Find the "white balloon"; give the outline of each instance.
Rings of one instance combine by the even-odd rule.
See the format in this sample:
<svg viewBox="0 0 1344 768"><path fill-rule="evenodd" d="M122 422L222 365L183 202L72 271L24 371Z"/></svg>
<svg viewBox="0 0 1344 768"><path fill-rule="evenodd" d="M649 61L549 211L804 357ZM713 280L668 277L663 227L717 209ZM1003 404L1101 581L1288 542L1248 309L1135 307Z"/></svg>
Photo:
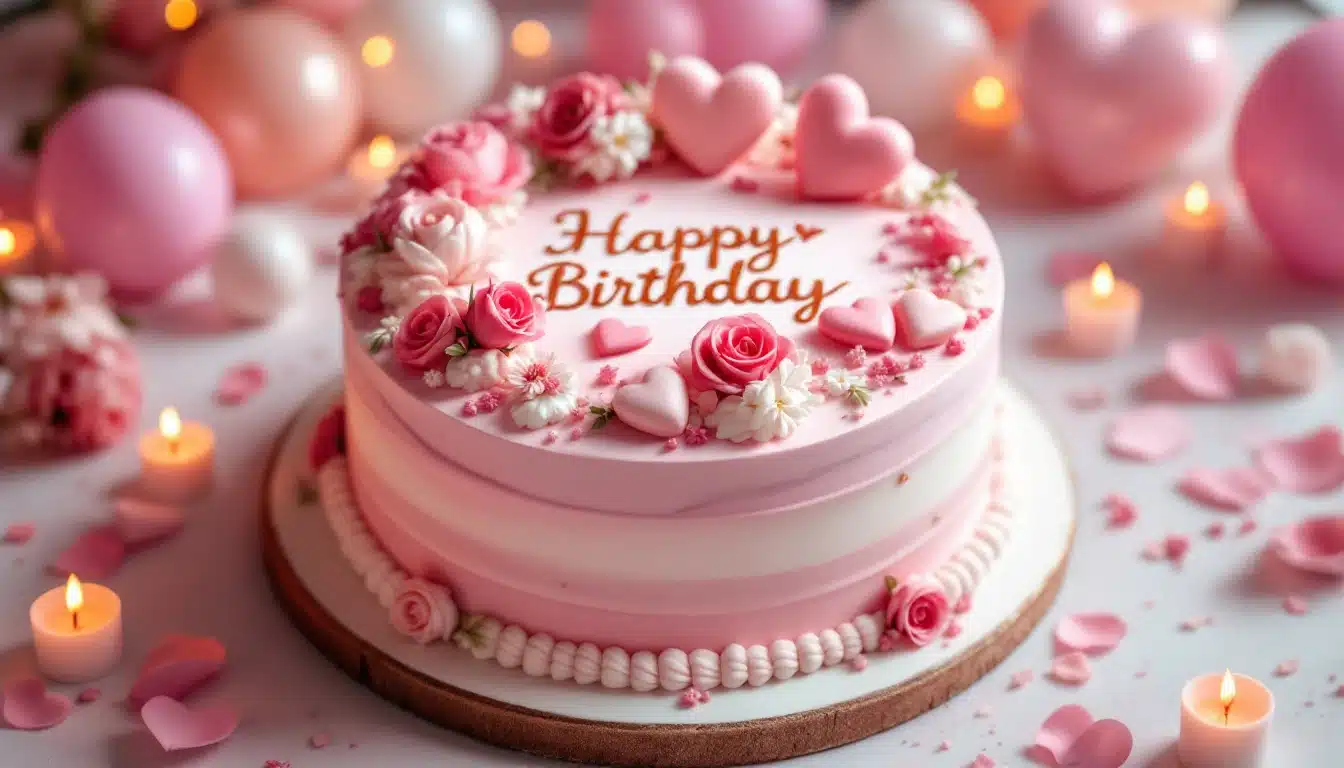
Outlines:
<svg viewBox="0 0 1344 768"><path fill-rule="evenodd" d="M895 118L915 132L941 126L954 117L957 100L970 85L978 68L987 67L993 56L993 37L982 16L962 0L869 0L853 12L837 34L836 68L856 80L866 91L873 112Z"/></svg>
<svg viewBox="0 0 1344 768"><path fill-rule="evenodd" d="M311 247L294 227L276 216L251 213L236 216L230 231L216 248L211 268L215 301L228 314L249 322L268 322L297 302L312 276L314 259Z"/></svg>
<svg viewBox="0 0 1344 768"><path fill-rule="evenodd" d="M502 58L501 24L488 0L370 0L346 24L343 34L354 53L360 72L365 113L369 121L384 132L413 138L442 122L465 117L488 96L498 74ZM365 54L365 43L380 36L390 42L391 57L381 66L372 66Z"/></svg>

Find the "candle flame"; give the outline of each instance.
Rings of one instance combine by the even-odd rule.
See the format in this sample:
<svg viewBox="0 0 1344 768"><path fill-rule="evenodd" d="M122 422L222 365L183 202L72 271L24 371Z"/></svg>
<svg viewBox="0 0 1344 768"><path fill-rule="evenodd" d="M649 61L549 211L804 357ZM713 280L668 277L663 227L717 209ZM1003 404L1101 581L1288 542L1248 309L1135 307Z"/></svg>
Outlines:
<svg viewBox="0 0 1344 768"><path fill-rule="evenodd" d="M376 35L365 40L361 47L361 57L365 64L372 68L380 68L388 65L394 58L395 46L392 40L386 36Z"/></svg>
<svg viewBox="0 0 1344 768"><path fill-rule="evenodd" d="M78 612L82 607L84 603L83 592L80 582L74 573L71 573L68 578L65 593L65 602L67 609L72 615Z"/></svg>
<svg viewBox="0 0 1344 768"><path fill-rule="evenodd" d="M1228 669L1222 679L1220 689L1220 700L1225 709L1229 709L1236 696L1236 686L1234 677Z"/></svg>
<svg viewBox="0 0 1344 768"><path fill-rule="evenodd" d="M973 104L978 108L985 111L993 111L1001 109L1005 105L1007 98L1006 87L1000 78L990 75L985 75L976 80L972 88L971 97Z"/></svg>
<svg viewBox="0 0 1344 768"><path fill-rule="evenodd" d="M1210 206L1210 194L1207 185L1201 182L1194 182L1186 190L1183 200L1183 205L1186 212L1194 216L1202 216L1207 212Z"/></svg>
<svg viewBox="0 0 1344 768"><path fill-rule="evenodd" d="M549 52L551 45L551 34L545 25L539 21L533 20L526 20L517 24L512 31L511 42L513 50L522 57L529 58L538 58L544 56Z"/></svg>
<svg viewBox="0 0 1344 768"><path fill-rule="evenodd" d="M1092 293L1096 297L1102 299L1110 297L1114 290L1115 281L1112 269L1108 263L1104 262L1097 266L1093 273L1091 280Z"/></svg>
<svg viewBox="0 0 1344 768"><path fill-rule="evenodd" d="M162 435L171 442L175 442L180 438L182 431L182 424L180 416L176 408L168 407L161 412L159 420L159 428Z"/></svg>
<svg viewBox="0 0 1344 768"><path fill-rule="evenodd" d="M8 227L0 227L0 257L4 257L12 255L16 249L17 245L17 239L12 229Z"/></svg>
<svg viewBox="0 0 1344 768"><path fill-rule="evenodd" d="M368 160L371 167L379 169L385 169L391 166L396 158L396 144L388 135L380 135L373 138L368 145Z"/></svg>
<svg viewBox="0 0 1344 768"><path fill-rule="evenodd" d="M198 9L194 0L169 0L164 7L164 18L168 27L175 31L185 31L194 25L198 17Z"/></svg>

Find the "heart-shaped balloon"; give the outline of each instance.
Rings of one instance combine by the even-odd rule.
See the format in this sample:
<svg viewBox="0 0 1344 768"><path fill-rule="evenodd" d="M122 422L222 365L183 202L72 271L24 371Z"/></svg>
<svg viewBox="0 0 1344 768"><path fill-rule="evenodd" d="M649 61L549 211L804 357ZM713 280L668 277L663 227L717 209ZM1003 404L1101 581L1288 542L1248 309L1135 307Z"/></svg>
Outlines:
<svg viewBox="0 0 1344 768"><path fill-rule="evenodd" d="M867 100L862 88L853 80L843 75L830 75L820 79L805 92L800 100L795 140L796 148L796 165L799 193L806 199L839 201L860 199L876 193L895 179L914 158L914 142L908 130L892 119L870 117Z"/></svg>
<svg viewBox="0 0 1344 768"><path fill-rule="evenodd" d="M851 307L837 306L825 308L818 319L818 330L824 336L848 348L860 346L871 352L885 352L893 346L896 332L896 322L892 307L886 302L877 298L866 297L856 300Z"/></svg>
<svg viewBox="0 0 1344 768"><path fill-rule="evenodd" d="M659 74L653 89L652 110L654 119L662 128L668 142L679 157L698 172L707 176L718 174L746 154L769 129L783 98L782 84L773 70L758 64L742 65L722 76L711 64L695 57L678 57Z"/></svg>
<svg viewBox="0 0 1344 768"><path fill-rule="evenodd" d="M679 372L669 367L657 367L648 371L642 382L626 385L617 390L612 401L612 409L621 421L638 430L657 437L669 438L678 436L684 431L689 420L689 398L687 385Z"/></svg>
<svg viewBox="0 0 1344 768"><path fill-rule="evenodd" d="M951 300L939 298L931 292L923 289L912 289L901 294L895 305L895 317L904 337L905 344L912 349L918 350L931 348L945 343L964 327L966 315L964 308Z"/></svg>
<svg viewBox="0 0 1344 768"><path fill-rule="evenodd" d="M1192 19L1174 18L1138 23L1121 4L1104 0L1054 0L1032 18L1023 37L1020 72L1024 115L1043 161L1069 192L1085 199L1122 193L1157 176L1212 123L1228 94L1228 68L1222 38L1217 27Z"/></svg>

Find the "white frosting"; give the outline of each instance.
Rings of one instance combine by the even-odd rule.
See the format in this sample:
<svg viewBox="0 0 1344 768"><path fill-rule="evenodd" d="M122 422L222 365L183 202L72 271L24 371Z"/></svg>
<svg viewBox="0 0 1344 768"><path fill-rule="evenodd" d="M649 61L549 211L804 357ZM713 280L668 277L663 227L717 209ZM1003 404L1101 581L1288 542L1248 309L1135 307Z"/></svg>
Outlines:
<svg viewBox="0 0 1344 768"><path fill-rule="evenodd" d="M577 648L573 642L563 641L555 644L552 652L550 674L553 680L562 681L572 679L574 674L574 659Z"/></svg>
<svg viewBox="0 0 1344 768"><path fill-rule="evenodd" d="M812 633L805 633L795 641L798 661L798 670L805 674L811 674L822 667L825 655L819 637Z"/></svg>
<svg viewBox="0 0 1344 768"><path fill-rule="evenodd" d="M657 657L650 651L639 651L631 656L631 688L638 692L651 692L658 688L658 664Z"/></svg>
<svg viewBox="0 0 1344 768"><path fill-rule="evenodd" d="M748 673L748 683L753 687L758 687L770 681L774 675L774 669L770 659L770 654L763 645L752 645L746 649Z"/></svg>
<svg viewBox="0 0 1344 768"><path fill-rule="evenodd" d="M501 623L492 617L485 617L475 629L476 641L471 647L471 651L474 657L480 660L488 660L495 656L502 627Z"/></svg>
<svg viewBox="0 0 1344 768"><path fill-rule="evenodd" d="M678 649L667 649L660 653L658 659L658 673L660 686L665 690L672 691L681 691L690 684L690 673L688 656L686 652Z"/></svg>
<svg viewBox="0 0 1344 768"><path fill-rule="evenodd" d="M500 384L504 378L503 369L508 356L498 350L474 350L463 356L449 359L445 365L443 372L444 382L450 387L475 392L490 389Z"/></svg>
<svg viewBox="0 0 1344 768"><path fill-rule="evenodd" d="M534 677L542 677L549 674L551 663L551 653L555 646L555 641L551 636L541 633L529 638L523 653L522 668L527 675Z"/></svg>
<svg viewBox="0 0 1344 768"><path fill-rule="evenodd" d="M521 665L525 648L528 640L526 632L516 625L509 625L499 635L495 658L501 667L508 669L516 668Z"/></svg>
<svg viewBox="0 0 1344 768"><path fill-rule="evenodd" d="M614 689L621 689L631 686L631 660L629 655L624 649L613 646L605 649L602 654L600 680L603 687Z"/></svg>
<svg viewBox="0 0 1344 768"><path fill-rule="evenodd" d="M864 652L871 653L877 650L884 630L884 617L880 614L866 614L855 618L853 623L857 630L861 639Z"/></svg>
<svg viewBox="0 0 1344 768"><path fill-rule="evenodd" d="M574 657L574 681L581 685L587 685L598 681L601 676L601 666L602 652L594 643L582 643L578 647Z"/></svg>
<svg viewBox="0 0 1344 768"><path fill-rule="evenodd" d="M692 686L701 691L706 691L719 686L720 682L719 653L705 649L696 649L689 654L689 661L691 669L691 680Z"/></svg>
<svg viewBox="0 0 1344 768"><path fill-rule="evenodd" d="M840 663L844 658L845 648L838 631L833 629L825 629L818 635L823 651L823 664L829 667Z"/></svg>
<svg viewBox="0 0 1344 768"><path fill-rule="evenodd" d="M747 683L748 676L747 653L745 646L735 643L727 646L720 655L720 665L721 683L725 688L736 689Z"/></svg>
<svg viewBox="0 0 1344 768"><path fill-rule="evenodd" d="M847 622L841 624L836 630L843 646L843 660L847 661L852 660L864 652L862 637L854 624Z"/></svg>
<svg viewBox="0 0 1344 768"><path fill-rule="evenodd" d="M773 642L770 647L770 655L773 665L773 672L775 679L786 680L794 676L799 670L798 648L791 640L780 639Z"/></svg>

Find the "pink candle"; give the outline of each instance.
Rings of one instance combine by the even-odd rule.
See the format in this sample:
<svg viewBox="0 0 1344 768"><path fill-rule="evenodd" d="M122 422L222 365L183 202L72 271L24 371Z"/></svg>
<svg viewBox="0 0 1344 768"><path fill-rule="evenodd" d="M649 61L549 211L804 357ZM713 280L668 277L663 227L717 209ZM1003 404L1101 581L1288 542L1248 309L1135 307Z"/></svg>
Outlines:
<svg viewBox="0 0 1344 768"><path fill-rule="evenodd" d="M1263 764L1274 707L1274 696L1261 682L1244 675L1234 675L1229 671L1222 675L1210 674L1188 681L1183 690L1181 700L1181 724L1177 751L1183 768L1258 768Z"/></svg>
<svg viewBox="0 0 1344 768"><path fill-rule="evenodd" d="M1115 279L1109 263L1101 263L1095 270L1090 278L1071 282L1066 286L1063 298L1066 320L1067 337L1071 348L1078 354L1099 357L1112 355L1128 347L1133 342L1138 324L1142 302L1141 292L1132 284Z"/></svg>
<svg viewBox="0 0 1344 768"><path fill-rule="evenodd" d="M140 443L140 451L142 471L141 484L145 492L157 500L167 502L184 502L194 499L207 491L213 479L214 439L212 431L202 424L182 421L176 409L168 408L161 413L159 428L143 436Z"/></svg>
<svg viewBox="0 0 1344 768"><path fill-rule="evenodd" d="M1019 120L1020 108L1017 100L1008 83L1007 77L999 72L990 72L982 75L974 80L957 106L957 115L963 135L969 142L986 148L997 146L1010 140L1014 129Z"/></svg>
<svg viewBox="0 0 1344 768"><path fill-rule="evenodd" d="M1208 187L1200 182L1193 182L1181 196L1168 201L1164 211L1164 227L1160 251L1163 263L1203 268L1207 268L1218 258L1226 239L1227 217L1224 206L1211 198Z"/></svg>
<svg viewBox="0 0 1344 768"><path fill-rule="evenodd" d="M118 663L122 650L121 600L111 589L97 584L82 584L72 573L66 585L52 589L40 596L30 607L30 621L38 667L44 676L54 681L66 683L83 683L106 676Z"/></svg>

